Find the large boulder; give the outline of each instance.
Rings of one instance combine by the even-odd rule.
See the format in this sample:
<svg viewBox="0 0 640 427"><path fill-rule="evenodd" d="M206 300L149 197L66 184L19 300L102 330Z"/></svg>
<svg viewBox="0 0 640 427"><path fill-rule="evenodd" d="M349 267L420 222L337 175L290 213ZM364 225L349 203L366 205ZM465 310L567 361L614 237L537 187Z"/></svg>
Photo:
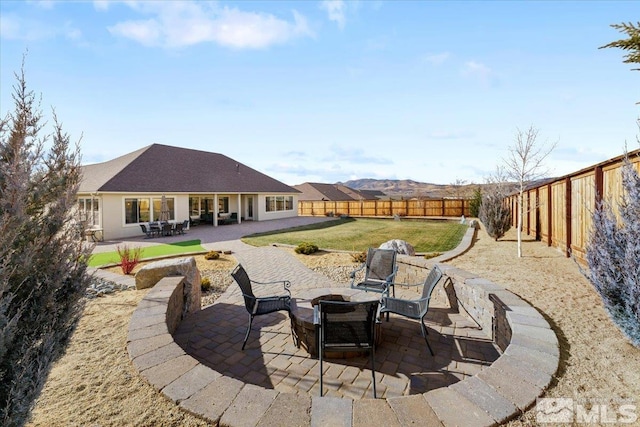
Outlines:
<svg viewBox="0 0 640 427"><path fill-rule="evenodd" d="M413 246L407 242L403 240L398 239L394 239L384 243L379 246L380 249L390 249L394 250L398 254L402 254L411 256L415 256L415 250Z"/></svg>
<svg viewBox="0 0 640 427"><path fill-rule="evenodd" d="M184 293L185 301L184 307L186 313L193 313L199 311L201 307L201 276L196 264L195 258L189 256L188 258L170 259L157 261L149 264L140 269L135 275L136 289L144 289L152 287L161 279L168 276L185 276L185 281Z"/></svg>

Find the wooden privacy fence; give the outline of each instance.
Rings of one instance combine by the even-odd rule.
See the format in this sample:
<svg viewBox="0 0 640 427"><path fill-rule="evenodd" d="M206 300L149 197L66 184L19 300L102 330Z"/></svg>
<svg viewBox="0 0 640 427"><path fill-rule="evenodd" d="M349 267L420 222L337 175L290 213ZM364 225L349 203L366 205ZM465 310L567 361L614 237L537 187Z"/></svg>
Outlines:
<svg viewBox="0 0 640 427"><path fill-rule="evenodd" d="M586 249L592 220L591 216L598 201L602 199L612 204L615 213L622 194L621 170L625 156L620 156L530 189L524 193L523 206L523 232L549 245L557 248L568 256L572 254L580 261L585 261ZM635 150L627 154L636 171L640 172L640 150ZM517 226L517 195L513 195L508 200L512 213L513 226Z"/></svg>
<svg viewBox="0 0 640 427"><path fill-rule="evenodd" d="M305 216L345 215L353 217L393 217L397 215L403 217L453 217L470 216L469 200L461 199L412 199L408 200L374 200L352 201L298 201L298 215Z"/></svg>

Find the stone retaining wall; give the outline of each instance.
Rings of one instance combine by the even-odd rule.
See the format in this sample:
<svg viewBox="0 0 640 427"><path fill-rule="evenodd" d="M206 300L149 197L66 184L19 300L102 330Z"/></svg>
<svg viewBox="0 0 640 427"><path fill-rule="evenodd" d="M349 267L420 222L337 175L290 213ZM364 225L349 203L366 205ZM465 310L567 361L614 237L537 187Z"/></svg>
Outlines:
<svg viewBox="0 0 640 427"><path fill-rule="evenodd" d="M223 425L280 425L286 413L287 424L304 426L339 425L363 425L375 412L377 420L386 425L407 425L413 423L424 425L490 426L505 422L530 407L550 383L557 369L559 358L558 340L545 319L532 307L517 296L501 287L466 271L444 265L439 265L450 282L449 287L485 327L492 329L495 322L492 314L502 310L502 328L509 331L499 334L505 351L493 364L476 375L447 387L433 390L423 394L383 399L356 400L314 396L301 396L262 388L227 377L197 361L175 343L171 334L180 320L184 306L183 277L169 277L162 279L143 299L134 313L130 322L127 348L133 363L145 380L171 400L193 414ZM398 260L407 277L425 278L427 264L423 269L415 263ZM250 402L253 409L249 414L244 409ZM494 300L499 300L499 311L494 308ZM440 289L441 298L447 298L447 293Z"/></svg>

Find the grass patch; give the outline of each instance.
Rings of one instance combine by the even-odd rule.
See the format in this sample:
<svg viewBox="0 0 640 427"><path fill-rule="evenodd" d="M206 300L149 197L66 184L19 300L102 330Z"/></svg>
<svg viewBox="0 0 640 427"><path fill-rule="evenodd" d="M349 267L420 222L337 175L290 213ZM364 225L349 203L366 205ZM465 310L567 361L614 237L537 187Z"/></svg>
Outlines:
<svg viewBox="0 0 640 427"><path fill-rule="evenodd" d="M197 252L202 252L206 251L201 245L200 239L177 242L168 244L161 244L149 247L142 248L141 255L141 260L151 258L164 256L177 255L184 253ZM88 264L91 267L95 267L108 264L116 264L120 263L119 254L115 251L93 254L90 258Z"/></svg>
<svg viewBox="0 0 640 427"><path fill-rule="evenodd" d="M399 221L387 219L350 218L270 232L254 234L242 238L243 242L256 246L265 246L275 242L284 244L297 245L303 242L309 242L326 249L353 251L364 251L370 247L377 247L388 240L395 239L405 240L413 246L417 252L445 252L454 248L459 244L468 227L455 221L420 220L404 219Z"/></svg>

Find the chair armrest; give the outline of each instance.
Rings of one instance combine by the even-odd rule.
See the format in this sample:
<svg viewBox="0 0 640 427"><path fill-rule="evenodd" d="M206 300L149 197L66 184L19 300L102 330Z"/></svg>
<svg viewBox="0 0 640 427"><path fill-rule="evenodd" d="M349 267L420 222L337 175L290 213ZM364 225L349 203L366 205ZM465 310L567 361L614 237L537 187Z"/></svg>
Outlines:
<svg viewBox="0 0 640 427"><path fill-rule="evenodd" d="M398 270L398 266L396 265L394 268L393 272L384 280L390 284L393 284L395 275L396 275Z"/></svg>
<svg viewBox="0 0 640 427"><path fill-rule="evenodd" d="M287 280L283 280L266 282L262 282L251 280L250 280L252 284L263 285L270 285L282 283L284 291L285 291L290 295L291 295L290 286L291 288L291 283Z"/></svg>

